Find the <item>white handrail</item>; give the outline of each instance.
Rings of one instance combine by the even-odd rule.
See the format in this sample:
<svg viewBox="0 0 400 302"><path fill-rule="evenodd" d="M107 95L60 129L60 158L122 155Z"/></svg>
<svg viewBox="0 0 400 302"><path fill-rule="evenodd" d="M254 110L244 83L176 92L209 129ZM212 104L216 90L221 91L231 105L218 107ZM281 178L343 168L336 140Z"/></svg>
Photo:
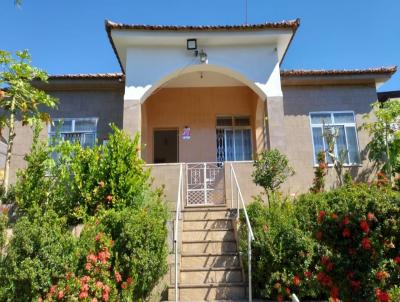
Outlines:
<svg viewBox="0 0 400 302"><path fill-rule="evenodd" d="M178 237L179 221L181 217L182 204L183 188L183 164L180 164L179 182L178 187L178 194L176 206L176 213L174 229L174 241L175 263L175 301L177 302L179 301L178 282L179 269L178 268Z"/></svg>
<svg viewBox="0 0 400 302"><path fill-rule="evenodd" d="M231 172L231 199L232 197L231 203L233 208L233 198L234 200L233 186L235 184L237 192L237 220L240 217L240 202L244 213L246 221L248 232L248 296L249 294L248 300L251 302L252 300L252 288L251 267L252 253L251 242L255 239L246 208L244 201L237 178L235 171L233 167L232 162L230 165L231 169L230 174ZM234 180L234 184L233 183Z"/></svg>

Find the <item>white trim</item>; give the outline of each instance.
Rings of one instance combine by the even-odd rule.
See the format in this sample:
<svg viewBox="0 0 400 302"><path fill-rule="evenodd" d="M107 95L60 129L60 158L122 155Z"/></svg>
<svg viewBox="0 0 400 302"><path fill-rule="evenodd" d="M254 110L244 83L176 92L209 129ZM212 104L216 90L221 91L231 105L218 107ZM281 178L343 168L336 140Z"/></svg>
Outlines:
<svg viewBox="0 0 400 302"><path fill-rule="evenodd" d="M321 128L325 125L326 126L343 126L344 130L345 140L347 152L348 163L346 163L342 166L347 167L360 166L361 162L361 154L359 144L357 127L356 116L355 112L350 110L345 110L343 111L315 111L309 112L309 123L311 135L313 155L313 166L315 167L319 165L316 163L315 148L315 144L313 134L313 128ZM356 163L350 163L350 156L348 151L348 147L347 134L346 127L355 127L355 135L357 151L359 156L360 162ZM334 114L340 114L345 113L352 114L354 122L350 123L336 123L334 119ZM327 124L319 123L312 123L312 118L310 117L314 114L329 114L331 117L331 123L325 123ZM324 137L322 139L324 151L327 149ZM335 143L335 153L337 153L337 146ZM328 164L329 168L333 166L333 164ZM324 131L324 129L321 130Z"/></svg>

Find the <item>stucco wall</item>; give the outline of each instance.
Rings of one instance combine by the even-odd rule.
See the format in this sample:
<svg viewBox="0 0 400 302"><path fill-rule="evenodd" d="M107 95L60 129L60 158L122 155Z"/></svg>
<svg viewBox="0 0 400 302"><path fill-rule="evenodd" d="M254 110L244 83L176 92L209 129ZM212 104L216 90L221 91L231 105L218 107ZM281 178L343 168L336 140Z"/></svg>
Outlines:
<svg viewBox="0 0 400 302"><path fill-rule="evenodd" d="M309 118L309 112L316 111L341 111L345 110L354 111L356 118L356 123L359 127L363 122L363 115L370 112L371 109L370 104L377 100L377 96L375 86L359 86L354 85L350 86L283 86L284 102L284 114L285 118L282 125L285 132L286 146L287 144L286 152L292 165L296 171L296 175L290 178L289 182L284 186L283 190L288 193L297 193L307 191L312 184L313 176L313 149L311 132ZM361 151L362 165L349 168L352 174L356 180L367 180L372 168L371 164L366 158L365 147L369 140L368 134L364 131L358 131L359 146ZM327 187L331 187L335 185L336 181L335 172L330 168L327 180Z"/></svg>
<svg viewBox="0 0 400 302"><path fill-rule="evenodd" d="M118 127L122 127L123 97L123 89L109 89L105 90L100 88L94 88L89 90L77 90L49 91L48 93L59 99L58 110L51 110L50 114L52 118L71 118L94 117L98 117L97 136L100 143L105 139L110 131L109 123L115 123ZM16 179L16 171L25 167L24 155L29 153L32 142L32 130L28 127L23 127L19 121L16 127L16 136L14 146L14 155L11 162L11 167L10 182L14 183ZM40 137L44 139L48 137L48 129L45 125Z"/></svg>
<svg viewBox="0 0 400 302"><path fill-rule="evenodd" d="M160 90L153 95L144 103L142 112L145 117L143 117L142 132L143 133L142 142L146 144L144 155L145 160L150 163L153 162L153 133L154 129L179 129L179 162L200 162L204 161L211 162L216 162L216 117L220 115L228 115L251 116L253 151L256 150L255 121L255 114L258 97L253 91L246 87L208 87L206 88L165 88ZM182 140L182 131L185 126L191 127L191 139L186 141Z"/></svg>

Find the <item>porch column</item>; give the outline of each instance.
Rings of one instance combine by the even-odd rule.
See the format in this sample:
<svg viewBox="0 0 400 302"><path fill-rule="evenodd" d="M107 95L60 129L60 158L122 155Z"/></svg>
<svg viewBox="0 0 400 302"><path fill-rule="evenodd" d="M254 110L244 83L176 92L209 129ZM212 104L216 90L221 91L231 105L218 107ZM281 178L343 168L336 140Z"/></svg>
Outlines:
<svg viewBox="0 0 400 302"><path fill-rule="evenodd" d="M266 139L267 141L265 125L266 127L265 118L265 114L266 114L265 110L266 102L260 96L257 100L256 108L255 113L255 131L256 153L260 153L261 152L267 148L267 144Z"/></svg>
<svg viewBox="0 0 400 302"><path fill-rule="evenodd" d="M267 110L266 109L267 117L268 141L268 149L277 149L283 153L286 151L285 138L284 112L283 100L283 96L268 96L266 104Z"/></svg>

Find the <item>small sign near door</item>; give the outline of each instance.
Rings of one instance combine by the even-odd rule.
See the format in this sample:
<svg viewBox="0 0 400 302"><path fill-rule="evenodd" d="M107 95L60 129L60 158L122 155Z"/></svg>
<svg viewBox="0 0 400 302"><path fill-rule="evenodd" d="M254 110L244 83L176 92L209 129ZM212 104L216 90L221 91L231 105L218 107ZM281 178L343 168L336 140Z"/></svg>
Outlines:
<svg viewBox="0 0 400 302"><path fill-rule="evenodd" d="M182 133L182 139L185 140L190 140L191 138L190 127L186 126L185 126Z"/></svg>

